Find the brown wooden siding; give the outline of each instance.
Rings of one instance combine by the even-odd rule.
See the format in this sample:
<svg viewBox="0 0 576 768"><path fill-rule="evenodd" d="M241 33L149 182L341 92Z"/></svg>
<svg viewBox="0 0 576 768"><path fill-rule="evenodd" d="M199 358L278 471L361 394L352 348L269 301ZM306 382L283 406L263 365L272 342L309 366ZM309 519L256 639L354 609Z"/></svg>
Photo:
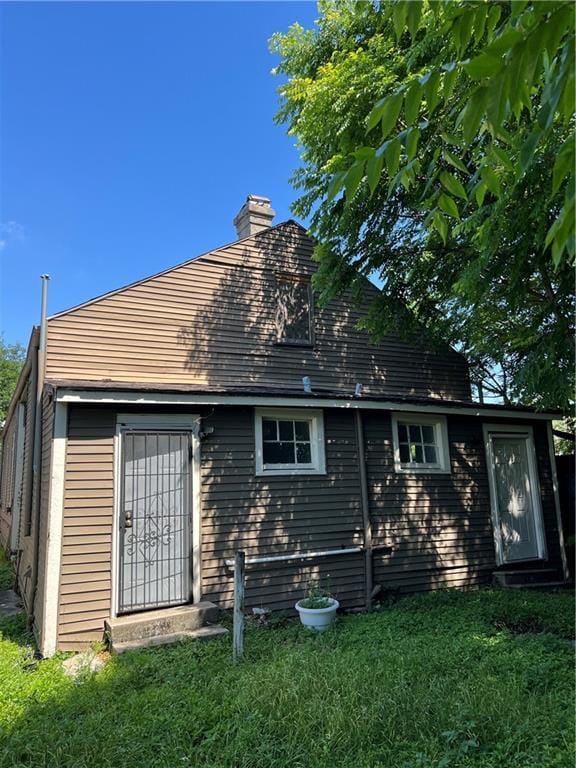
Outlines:
<svg viewBox="0 0 576 768"><path fill-rule="evenodd" d="M40 494L38 516L38 521L33 523L39 525L38 548L37 558L38 563L36 597L34 604L34 627L40 644L43 622L43 616L45 592L45 575L48 535L48 512L50 496L51 478L51 467L53 440L55 404L45 389L42 401L42 420L40 470Z"/></svg>
<svg viewBox="0 0 576 768"><path fill-rule="evenodd" d="M467 587L490 583L496 565L482 424L479 419L461 416L448 418L451 470L449 475L407 475L394 472L390 413L366 412L364 416L366 449L374 546L374 582L381 585L384 591L423 591L444 587ZM556 567L560 566L560 554L545 425L536 422L534 426L549 563Z"/></svg>
<svg viewBox="0 0 576 768"><path fill-rule="evenodd" d="M253 411L249 409L222 409L206 419L216 430L202 446L201 476L203 595L225 608L231 605L232 573L224 561L242 547L248 556L334 548L362 544L362 522L358 493L358 476L352 415L328 412L325 420L327 476L308 476L293 480L281 477L255 478L254 469ZM113 515L113 441L116 417L113 409L70 406L66 468L58 647L64 650L77 650L102 637L104 620L110 615L111 551ZM345 606L360 604L364 580L363 556L351 555L315 563L275 564L271 566L249 566L247 580L247 606L266 605L277 609L290 608L301 595L307 579L317 574L330 578L331 586Z"/></svg>
<svg viewBox="0 0 576 768"><path fill-rule="evenodd" d="M104 620L110 615L111 557L113 513L113 493L115 413L111 410L70 407L66 459L63 532L60 585L58 647L65 650L76 650L102 638Z"/></svg>
<svg viewBox="0 0 576 768"><path fill-rule="evenodd" d="M205 424L215 429L201 446L202 595L223 607L232 606L232 570L224 564L240 548L250 557L362 545L362 517L353 413L334 409L324 411L327 467L327 476L256 477L254 461L254 416L252 408L225 407L204 411ZM369 411L363 414L374 545L374 582L391 591L419 591L443 587L470 587L489 582L495 563L481 420L471 417L448 417L452 474L410 477L393 472L390 413ZM66 469L58 647L75 651L102 637L103 625L110 611L115 411L109 407L70 406ZM311 576L329 577L333 591L346 607L363 606L364 564L362 553L308 561L254 565L247 568L247 606L291 609ZM550 561L558 562L559 554L545 427L535 424L535 433Z"/></svg>
<svg viewBox="0 0 576 768"><path fill-rule="evenodd" d="M47 377L51 379L101 380L169 384L301 388L302 375L310 376L315 387L353 392L356 382L362 382L367 393L471 398L465 359L451 350L441 354L430 353L392 337L374 346L366 334L355 327L362 314L345 299L332 302L325 310L315 310L315 343L313 348L283 346L276 343L274 285L277 271L311 275L316 267L311 257L313 244L297 225L290 223L203 256L184 265L48 321Z"/></svg>
<svg viewBox="0 0 576 768"><path fill-rule="evenodd" d="M391 417L389 413L368 412L364 414L366 450L374 547L374 583L382 586L383 590L418 591L444 586L469 586L489 580L494 566L494 549L481 423L451 418L448 422L452 474L408 475L394 472Z"/></svg>
<svg viewBox="0 0 576 768"><path fill-rule="evenodd" d="M35 599L33 579L34 570L33 561L37 560L37 576L41 581L38 588L43 589L43 573L46 537L45 524L49 494L50 472L54 409L54 405L46 390L42 399L42 416L40 437L41 443L39 473L32 473L32 484L29 509L22 508L22 523L18 564L18 583L20 592L27 610L31 611L33 600L36 612L34 627L38 637L39 632L38 613L41 609L42 597L38 592ZM33 406L32 400L37 396L30 387L27 412L27 441L25 457L25 479L27 475L26 466L32 466L34 461L33 450L34 437ZM37 525L41 525L38 540L38 552L35 553ZM37 506L38 494L40 494L39 507Z"/></svg>
<svg viewBox="0 0 576 768"><path fill-rule="evenodd" d="M24 382L21 396L11 411L3 437L2 458L2 478L0 492L1 545L6 549L11 545L9 540L14 500L15 481L16 435L18 420L18 403L26 403L26 415L24 427L24 438L21 494L22 498L22 506L20 514L20 525L19 548L15 561L17 567L18 587L26 607L30 608L32 596L31 565L33 557L33 539L28 528L28 520L31 519L34 488L28 487L35 482L32 473L34 429L34 401L36 394L32 387L29 375L27 381Z"/></svg>
<svg viewBox="0 0 576 768"><path fill-rule="evenodd" d="M249 408L235 409L220 409L205 422L214 428L214 434L202 444L202 567L204 596L224 607L232 606L233 571L225 565L225 560L232 558L237 550L243 550L248 558L350 547L362 545L362 516L360 504L358 467L353 414L329 410L324 411L326 451L326 475L256 477L254 453L254 410ZM304 562L247 565L246 606L264 606L275 609L293 608L295 602L302 596L307 580L316 577L329 578L333 592L346 608L361 603L364 586L363 555L355 554Z"/></svg>
<svg viewBox="0 0 576 768"><path fill-rule="evenodd" d="M544 523L549 563L560 569L562 560L554 494L552 472L550 461L547 426L545 422L533 422L536 456L538 468Z"/></svg>
<svg viewBox="0 0 576 768"><path fill-rule="evenodd" d="M2 437L2 461L0 479L0 545L6 549L9 545L10 531L12 519L12 510L14 491L14 472L16 448L17 418L17 409L14 409L11 419L5 425Z"/></svg>
<svg viewBox="0 0 576 768"><path fill-rule="evenodd" d="M9 406L2 438L2 449L0 459L0 546L5 547L9 544L9 537L12 521L11 512L14 500L14 477L16 454L16 435L18 420L18 407L20 403L26 404L26 415L24 439L22 486L20 490L22 494L20 553L17 560L21 561L21 549L27 549L28 542L24 539L27 533L26 522L29 518L31 506L32 456L34 425L34 407L36 395L35 387L39 330L35 328L32 333L28 347L26 359ZM27 590L22 589L25 598ZM23 569L18 568L19 576Z"/></svg>
<svg viewBox="0 0 576 768"><path fill-rule="evenodd" d="M33 459L34 425L34 405L33 401L37 394L33 391L31 381L29 380L25 390L26 413L23 456L22 506L20 518L20 530L19 541L22 542L23 538L27 533L27 528L30 515L29 510L26 508L27 488L30 482L30 470Z"/></svg>

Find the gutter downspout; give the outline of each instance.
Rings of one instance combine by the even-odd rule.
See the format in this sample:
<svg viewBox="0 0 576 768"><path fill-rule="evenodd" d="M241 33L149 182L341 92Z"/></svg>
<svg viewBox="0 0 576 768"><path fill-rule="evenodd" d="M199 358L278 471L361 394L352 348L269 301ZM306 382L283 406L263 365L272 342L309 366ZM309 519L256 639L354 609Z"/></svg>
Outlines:
<svg viewBox="0 0 576 768"><path fill-rule="evenodd" d="M29 625L33 627L38 583L38 562L40 531L41 474L42 425L43 413L42 403L45 375L47 319L48 283L51 277L47 274L41 275L42 285L40 333L37 360L37 373L35 407L33 455L33 472L35 495L31 493L34 504L32 512L33 544L31 572L32 596L29 617Z"/></svg>
<svg viewBox="0 0 576 768"><path fill-rule="evenodd" d="M359 469L363 526L365 561L365 605L366 609L370 609L372 603L373 583L373 561L372 538L366 465L364 446L364 437L362 415L362 410L355 410L354 414L355 422Z"/></svg>

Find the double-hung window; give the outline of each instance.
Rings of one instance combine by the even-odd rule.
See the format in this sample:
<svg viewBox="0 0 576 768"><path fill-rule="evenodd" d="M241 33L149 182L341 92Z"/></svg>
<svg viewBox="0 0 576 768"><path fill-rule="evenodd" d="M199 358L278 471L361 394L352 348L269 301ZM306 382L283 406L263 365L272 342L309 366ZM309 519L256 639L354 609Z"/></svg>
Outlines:
<svg viewBox="0 0 576 768"><path fill-rule="evenodd" d="M409 414L393 413L392 418L392 424L394 459L394 464L396 472L413 473L450 473L450 464L446 419L442 416L432 416L416 414Z"/></svg>
<svg viewBox="0 0 576 768"><path fill-rule="evenodd" d="M286 474L325 474L324 432L322 411L303 409L256 409L255 416L256 457L256 474L261 475Z"/></svg>

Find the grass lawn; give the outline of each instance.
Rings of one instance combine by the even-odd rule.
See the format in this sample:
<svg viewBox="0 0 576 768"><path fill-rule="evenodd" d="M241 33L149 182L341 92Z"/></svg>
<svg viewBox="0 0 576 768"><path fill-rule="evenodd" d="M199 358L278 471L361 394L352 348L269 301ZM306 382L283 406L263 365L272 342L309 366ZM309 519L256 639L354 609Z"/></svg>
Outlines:
<svg viewBox="0 0 576 768"><path fill-rule="evenodd" d="M113 658L101 672L73 681L63 675L60 658L36 662L21 617L0 622L0 765L65 768L179 766L223 768L337 768L438 768L473 766L477 768L539 768L574 765L573 720L574 713L573 650L566 638L573 636L573 597L569 594L508 593L488 590L469 594L446 592L407 598L371 614L342 617L325 636L313 635L291 620L266 628L251 627L247 633L245 661L233 666L229 638L203 644L193 641Z"/></svg>

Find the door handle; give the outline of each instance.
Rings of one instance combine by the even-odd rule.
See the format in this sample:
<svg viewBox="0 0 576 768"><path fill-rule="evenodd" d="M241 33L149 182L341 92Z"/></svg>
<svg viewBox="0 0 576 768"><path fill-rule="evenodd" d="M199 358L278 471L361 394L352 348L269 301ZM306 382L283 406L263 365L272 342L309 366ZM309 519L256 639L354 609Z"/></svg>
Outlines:
<svg viewBox="0 0 576 768"><path fill-rule="evenodd" d="M132 511L130 508L129 510L125 510L124 527L127 528L131 528L132 526Z"/></svg>

